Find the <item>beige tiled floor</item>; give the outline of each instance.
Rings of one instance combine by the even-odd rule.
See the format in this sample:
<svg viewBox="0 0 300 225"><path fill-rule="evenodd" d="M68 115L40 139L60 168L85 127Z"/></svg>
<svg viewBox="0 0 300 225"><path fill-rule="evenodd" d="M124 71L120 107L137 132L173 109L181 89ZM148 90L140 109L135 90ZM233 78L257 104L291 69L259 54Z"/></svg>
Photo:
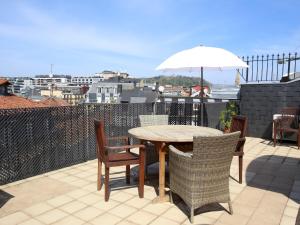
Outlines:
<svg viewBox="0 0 300 225"><path fill-rule="evenodd" d="M139 198L135 180L129 187L125 183L125 168L119 167L111 170L111 192L109 202L104 202L103 188L99 193L96 189L97 169L97 161L93 160L88 162L9 184L0 187L1 190L13 196L0 209L0 225L21 224L33 225L56 224L78 225L85 224L108 224L190 224L188 210L183 202L179 200L175 205L168 203L153 204L151 200L157 196L155 189L157 182L146 182L145 189L145 195L144 199ZM291 225L295 223L299 208L300 196L300 151L293 145L279 145L275 149L270 141L254 138L247 138L244 161L244 183L240 184L236 182L238 169L237 158L233 159L231 168L230 189L233 205L234 215L229 215L224 209L228 208L226 204L214 204L203 207L195 211L195 224L238 225ZM137 169L133 167L132 174L136 173ZM152 167L152 172L156 169Z"/></svg>

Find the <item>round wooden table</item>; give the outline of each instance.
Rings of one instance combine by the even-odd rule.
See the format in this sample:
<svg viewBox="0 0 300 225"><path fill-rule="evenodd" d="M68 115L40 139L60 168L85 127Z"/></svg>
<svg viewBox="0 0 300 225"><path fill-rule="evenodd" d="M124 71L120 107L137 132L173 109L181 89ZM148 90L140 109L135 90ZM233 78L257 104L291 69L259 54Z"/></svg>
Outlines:
<svg viewBox="0 0 300 225"><path fill-rule="evenodd" d="M149 126L133 128L127 131L130 135L138 139L142 142L149 141L153 143L155 147L159 154L159 194L158 198L153 201L156 202L163 202L167 200L165 193L165 155L168 150L168 145L172 143L182 143L193 142L193 136L215 136L224 134L222 131L216 129L205 127L186 125L156 125L154 126Z"/></svg>

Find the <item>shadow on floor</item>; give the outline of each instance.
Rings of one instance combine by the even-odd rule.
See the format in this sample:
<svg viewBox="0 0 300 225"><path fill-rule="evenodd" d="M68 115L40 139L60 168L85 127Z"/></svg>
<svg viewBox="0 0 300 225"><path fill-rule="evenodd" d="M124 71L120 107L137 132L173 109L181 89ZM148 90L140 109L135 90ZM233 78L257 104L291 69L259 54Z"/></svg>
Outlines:
<svg viewBox="0 0 300 225"><path fill-rule="evenodd" d="M299 196L291 194L294 181L296 177L300 178L300 172L299 159L295 158L282 156L266 155L267 156L262 156L252 161L248 166L246 172L257 172L253 179L246 178L247 185L253 187L275 192L280 193L286 196L291 199L298 204L300 203ZM300 225L300 209L299 209L295 225ZM266 145L273 145L273 142L270 142ZM295 149L298 149L296 145Z"/></svg>
<svg viewBox="0 0 300 225"><path fill-rule="evenodd" d="M280 193L286 196L299 204L299 196L291 194L292 189L294 182L296 176L300 178L300 172L299 159L290 157L273 155L266 155L257 158L252 161L251 162L246 169L246 181L247 186L258 188L274 192ZM247 176L247 175L254 172L255 173L255 177Z"/></svg>
<svg viewBox="0 0 300 225"><path fill-rule="evenodd" d="M0 190L0 208L1 208L12 198L14 198L14 196L2 190Z"/></svg>

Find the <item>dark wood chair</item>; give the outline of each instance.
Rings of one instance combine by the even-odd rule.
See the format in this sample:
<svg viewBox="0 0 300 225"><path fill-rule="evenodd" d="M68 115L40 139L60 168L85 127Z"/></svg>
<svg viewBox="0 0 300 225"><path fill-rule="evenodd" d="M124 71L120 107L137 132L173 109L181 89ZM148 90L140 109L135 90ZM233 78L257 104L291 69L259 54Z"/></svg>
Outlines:
<svg viewBox="0 0 300 225"><path fill-rule="evenodd" d="M94 120L95 129L97 144L98 171L97 184L97 190L101 190L102 184L101 186L102 168L102 163L104 163L105 169L105 201L108 201L109 197L109 171L110 167L121 166L126 166L126 183L129 184L130 182L130 165L137 164L139 165L139 183L138 187L139 197L142 198L144 197L144 165L145 161L144 154L145 145L129 145L129 137L120 137L106 138L104 130L104 122L102 121ZM108 146L108 141L118 141L117 140L122 141L125 145L117 146ZM139 148L139 155L129 151L133 148Z"/></svg>
<svg viewBox="0 0 300 225"><path fill-rule="evenodd" d="M300 108L296 107L286 107L281 110L281 117L274 120L273 121L273 132L274 148L276 145L276 141L278 132L280 135L280 141L282 141L283 135L285 132L290 133L295 133L297 136L297 140L298 150L300 146L300 128L299 124Z"/></svg>
<svg viewBox="0 0 300 225"><path fill-rule="evenodd" d="M230 132L234 132L239 131L241 132L239 140L234 153L234 156L238 156L239 166L239 183L242 183L242 179L243 163L243 158L244 152L243 150L246 139L245 137L246 135L247 121L247 117L239 115L235 115L237 116L233 116L232 119L230 128Z"/></svg>

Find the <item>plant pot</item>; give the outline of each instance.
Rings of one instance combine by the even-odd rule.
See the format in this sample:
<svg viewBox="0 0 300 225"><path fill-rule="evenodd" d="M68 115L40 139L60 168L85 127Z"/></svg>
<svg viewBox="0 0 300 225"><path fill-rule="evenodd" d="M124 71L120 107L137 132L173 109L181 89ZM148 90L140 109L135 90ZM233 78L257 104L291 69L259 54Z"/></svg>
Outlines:
<svg viewBox="0 0 300 225"><path fill-rule="evenodd" d="M223 132L226 133L230 133L230 129L226 127L227 128L224 128Z"/></svg>

